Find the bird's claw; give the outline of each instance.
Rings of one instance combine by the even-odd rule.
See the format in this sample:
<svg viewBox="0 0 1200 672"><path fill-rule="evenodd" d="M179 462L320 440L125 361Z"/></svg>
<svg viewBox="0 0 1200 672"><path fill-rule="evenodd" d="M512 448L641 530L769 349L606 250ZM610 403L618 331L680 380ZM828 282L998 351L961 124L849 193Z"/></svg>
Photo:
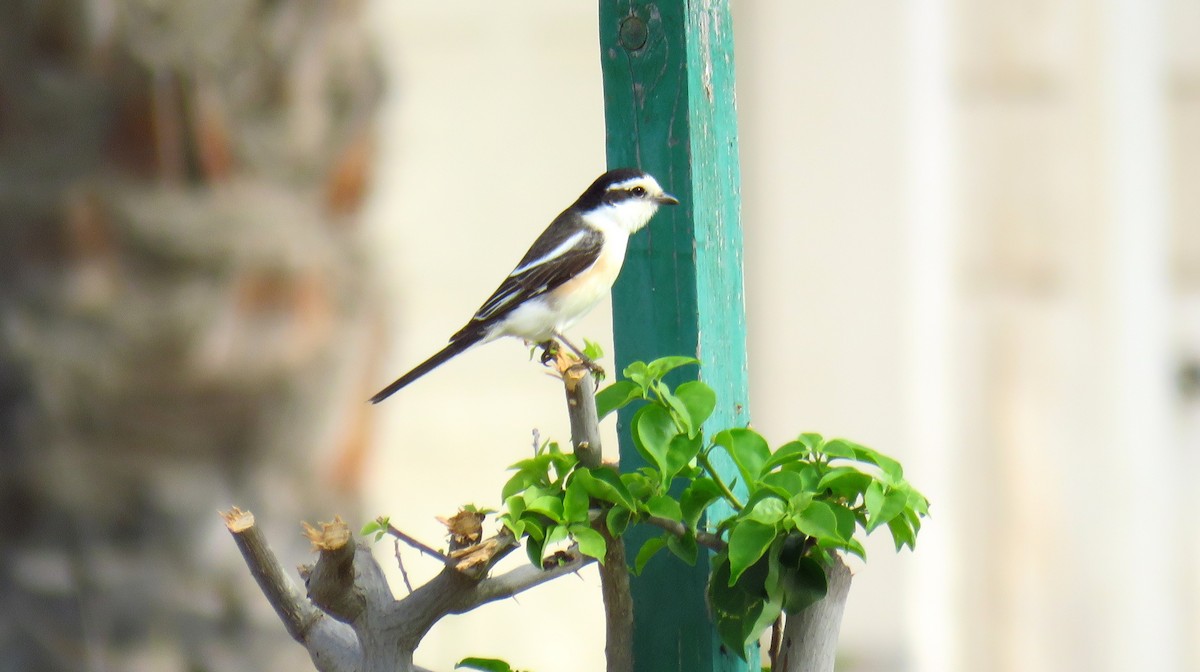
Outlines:
<svg viewBox="0 0 1200 672"><path fill-rule="evenodd" d="M560 375L581 366L601 380L606 376L604 369L594 361L586 357L581 357L564 348L556 341L552 340L536 344L543 349L539 361L544 365L549 366L553 365Z"/></svg>
<svg viewBox="0 0 1200 672"><path fill-rule="evenodd" d="M548 365L558 360L560 356L559 347L555 341L547 341L537 344L543 349L540 359L540 363L544 365Z"/></svg>
<svg viewBox="0 0 1200 672"><path fill-rule="evenodd" d="M585 359L580 363L584 366L598 378L604 378L606 374L603 368L597 363L589 359Z"/></svg>

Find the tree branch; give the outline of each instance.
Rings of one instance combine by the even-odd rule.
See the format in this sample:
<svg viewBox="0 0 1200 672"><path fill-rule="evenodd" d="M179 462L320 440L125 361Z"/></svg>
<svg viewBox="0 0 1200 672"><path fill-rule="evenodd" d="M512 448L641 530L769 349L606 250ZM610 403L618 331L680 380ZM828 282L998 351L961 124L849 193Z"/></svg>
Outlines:
<svg viewBox="0 0 1200 672"><path fill-rule="evenodd" d="M439 551L408 535L388 522L386 529L388 534L403 542L413 548L438 559L444 564L453 564L454 560Z"/></svg>
<svg viewBox="0 0 1200 672"><path fill-rule="evenodd" d="M360 618L367 607L366 593L354 590L356 578L355 565L356 546L353 542L349 529L338 516L333 523L322 524L319 528L304 524L305 533L319 554L318 560L305 577L309 600L324 612L345 623L352 624Z"/></svg>
<svg viewBox="0 0 1200 672"><path fill-rule="evenodd" d="M649 516L643 521L661 529L677 537L682 537L686 536L688 529L682 522L656 516ZM724 551L727 547L727 543L716 535L702 531L697 531L696 540L698 544L715 551Z"/></svg>
<svg viewBox="0 0 1200 672"><path fill-rule="evenodd" d="M422 672L411 661L417 644L434 624L447 614L464 613L484 604L507 598L585 567L594 560L571 549L566 561L546 569L525 566L488 579L487 575L499 560L520 546L508 529L478 543L445 555L388 524L388 535L440 560L445 567L438 575L400 600L395 600L382 570L367 547L358 544L342 519L315 527L305 524L306 534L318 552L317 562L302 571L308 591L308 600L288 578L248 513L233 509L223 515L251 571L290 634L306 647L320 672ZM583 466L600 466L601 448L595 404L595 381L586 370L571 362L559 369L566 389L576 455ZM608 563L601 568L609 626L609 650L630 650L631 633L622 640L619 633L632 626L631 600L628 595L628 571L621 539L608 537L603 519L592 522L609 541ZM610 663L609 671L628 672L632 667L613 668ZM610 599L610 595L621 595L623 599Z"/></svg>
<svg viewBox="0 0 1200 672"><path fill-rule="evenodd" d="M362 669L362 652L351 628L328 617L309 602L287 575L256 524L252 513L233 507L221 515L255 580L292 638L306 647L317 669L323 672L353 672Z"/></svg>
<svg viewBox="0 0 1200 672"><path fill-rule="evenodd" d="M600 520L595 526L605 538L607 543L605 562L600 571L602 597L606 616L606 668L608 672L633 672L633 640L634 632L632 592L623 537L610 534L604 521Z"/></svg>
<svg viewBox="0 0 1200 672"><path fill-rule="evenodd" d="M599 421L595 402L596 382L587 366L581 363L571 363L571 359L560 359L559 368L564 384L568 408L574 454L582 466L592 468L600 466L602 459L601 439L598 425Z"/></svg>
<svg viewBox="0 0 1200 672"><path fill-rule="evenodd" d="M461 613L490 602L508 598L541 584L568 574L576 573L591 563L596 562L594 558L583 556L576 551L572 553L568 561L552 567L540 569L532 565L527 565L517 568L498 576L485 579L477 584L468 603L451 613Z"/></svg>
<svg viewBox="0 0 1200 672"><path fill-rule="evenodd" d="M608 672L631 672L633 668L633 607L625 546L622 537L610 535L603 516L594 516L591 525L606 539L606 558L599 568L606 623L606 663ZM596 382L587 365L561 354L556 364L564 382L574 453L581 466L592 469L602 464L602 451L595 398Z"/></svg>

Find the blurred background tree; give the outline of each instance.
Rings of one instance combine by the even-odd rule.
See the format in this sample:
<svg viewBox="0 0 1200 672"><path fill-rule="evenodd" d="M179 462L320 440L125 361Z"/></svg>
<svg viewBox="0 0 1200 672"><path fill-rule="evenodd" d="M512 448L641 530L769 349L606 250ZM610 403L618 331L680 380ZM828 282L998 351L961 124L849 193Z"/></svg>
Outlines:
<svg viewBox="0 0 1200 672"><path fill-rule="evenodd" d="M289 640L229 546L216 511L233 503L252 507L280 528L271 537L301 543L296 521L352 510L366 425L364 363L378 341L369 277L356 222L370 172L371 125L381 82L356 2L49 0L0 4L0 534L0 670L259 670L306 664L303 650Z"/></svg>

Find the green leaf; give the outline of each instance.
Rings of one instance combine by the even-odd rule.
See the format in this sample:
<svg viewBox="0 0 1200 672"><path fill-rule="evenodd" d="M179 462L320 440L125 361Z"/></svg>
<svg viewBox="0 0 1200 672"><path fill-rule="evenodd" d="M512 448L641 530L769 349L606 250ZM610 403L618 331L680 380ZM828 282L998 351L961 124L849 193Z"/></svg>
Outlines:
<svg viewBox="0 0 1200 672"><path fill-rule="evenodd" d="M864 500L868 513L868 523L866 527L868 533L882 525L891 521L902 513L908 500L907 494L900 490L892 489L877 481L873 481L867 489L864 495Z"/></svg>
<svg viewBox="0 0 1200 672"><path fill-rule="evenodd" d="M871 476L860 471L853 467L844 466L833 468L822 477L817 487L818 491L830 490L837 495L841 496L852 502L856 501L863 493L873 480Z"/></svg>
<svg viewBox="0 0 1200 672"><path fill-rule="evenodd" d="M836 528L839 537L844 540L851 540L855 532L857 521L854 511L844 505L834 502L826 502L830 509L834 514L836 521Z"/></svg>
<svg viewBox="0 0 1200 672"><path fill-rule="evenodd" d="M921 518L919 514L913 510L906 508L902 515L912 529L915 536L921 530Z"/></svg>
<svg viewBox="0 0 1200 672"><path fill-rule="evenodd" d="M695 528L707 507L722 497L721 489L711 478L701 477L692 481L681 495L680 499L683 522L690 528Z"/></svg>
<svg viewBox="0 0 1200 672"><path fill-rule="evenodd" d="M867 556L865 549L861 543L856 539L851 539L846 543L845 547L847 551L856 555L865 561Z"/></svg>
<svg viewBox="0 0 1200 672"><path fill-rule="evenodd" d="M773 491L782 498L788 498L800 492L804 491L804 482L802 477L798 473L791 471L780 471L766 474L761 481L763 486Z"/></svg>
<svg viewBox="0 0 1200 672"><path fill-rule="evenodd" d="M765 553L776 536L776 528L772 525L767 525L754 520L741 520L735 524L730 534L728 548L730 567L730 574L729 585L733 585L745 570L757 561Z"/></svg>
<svg viewBox="0 0 1200 672"><path fill-rule="evenodd" d="M749 646L753 641L758 639L765 630L771 626L778 619L782 612L783 601L781 595L778 599L767 599L759 602L760 606L756 609L757 615L752 621L748 621L747 632L755 635L751 641L746 642L745 646ZM753 610L750 615L754 615Z"/></svg>
<svg viewBox="0 0 1200 672"><path fill-rule="evenodd" d="M505 499L505 507L509 515L515 519L520 517L524 512L526 508L524 498L520 495L511 495Z"/></svg>
<svg viewBox="0 0 1200 672"><path fill-rule="evenodd" d="M545 544L543 539L537 539L531 535L525 538L525 550L530 561L535 567L543 568L543 552Z"/></svg>
<svg viewBox="0 0 1200 672"><path fill-rule="evenodd" d="M548 547L562 542L567 540L569 536L569 531L567 526L563 525L552 525L547 528L544 542L544 546Z"/></svg>
<svg viewBox="0 0 1200 672"><path fill-rule="evenodd" d="M785 601L784 583L783 579L786 571L781 561L781 553L787 538L777 537L759 564L766 564L767 572L760 595L764 596L762 611L750 627L749 632L761 634L774 623L782 614Z"/></svg>
<svg viewBox="0 0 1200 672"><path fill-rule="evenodd" d="M525 535L530 538L535 540L540 544L544 542L545 538L545 528L540 518L522 518L519 522L522 524Z"/></svg>
<svg viewBox="0 0 1200 672"><path fill-rule="evenodd" d="M782 574L781 584L784 590L784 610L789 614L795 614L824 598L828 590L827 576L823 567L815 560L810 557L804 556L793 566L785 569Z"/></svg>
<svg viewBox="0 0 1200 672"><path fill-rule="evenodd" d="M633 499L641 501L649 499L661 489L660 485L661 473L658 469L650 467L641 467L638 472L620 474L620 479L627 489Z"/></svg>
<svg viewBox="0 0 1200 672"><path fill-rule="evenodd" d="M359 536L364 537L375 535L374 541L378 541L385 535L390 524L390 518L385 516L380 516L364 525L360 531Z"/></svg>
<svg viewBox="0 0 1200 672"><path fill-rule="evenodd" d="M826 539L841 543L846 540L839 533L837 517L828 503L816 499L801 511L793 515L793 520L798 530L803 533L819 540Z"/></svg>
<svg viewBox="0 0 1200 672"><path fill-rule="evenodd" d="M590 503L590 499L586 489L577 479L573 478L567 487L563 499L563 520L572 523L588 521Z"/></svg>
<svg viewBox="0 0 1200 672"><path fill-rule="evenodd" d="M764 558L745 571L737 581L730 582L731 565L725 553L719 553L713 557L713 568L707 594L712 616L718 633L726 648L745 660L747 645L758 638L761 632L757 627L765 605L763 596L766 592L766 582L769 570L769 562Z"/></svg>
<svg viewBox="0 0 1200 672"><path fill-rule="evenodd" d="M631 363L623 370L622 375L639 386L644 392L648 390L653 381L651 377L646 363L640 361L636 361Z"/></svg>
<svg viewBox="0 0 1200 672"><path fill-rule="evenodd" d="M591 340L584 338L584 343L583 354L589 359L595 361L602 358L604 356L604 352L600 344Z"/></svg>
<svg viewBox="0 0 1200 672"><path fill-rule="evenodd" d="M519 470L507 481L502 490L502 498L506 499L515 494L522 492L532 485L546 482L546 474L526 469Z"/></svg>
<svg viewBox="0 0 1200 672"><path fill-rule="evenodd" d="M557 450L557 444L551 444L556 449L549 453L550 462L554 469L557 479L555 480L560 480L568 475L574 468L579 460L571 453L563 453Z"/></svg>
<svg viewBox="0 0 1200 672"><path fill-rule="evenodd" d="M640 575L648 561L660 550L667 545L667 540L665 536L660 536L647 539L639 550L635 560L634 573Z"/></svg>
<svg viewBox="0 0 1200 672"><path fill-rule="evenodd" d="M804 510L811 504L815 497L814 493L810 492L799 492L789 497L789 507L794 515Z"/></svg>
<svg viewBox="0 0 1200 672"><path fill-rule="evenodd" d="M671 440L678 432L674 421L667 410L662 406L651 404L643 407L635 414L631 424L635 445L648 463L656 466L664 472Z"/></svg>
<svg viewBox="0 0 1200 672"><path fill-rule="evenodd" d="M672 479L695 458L703 446L702 437L698 435L690 436L683 434L677 434L669 441L661 472L662 486L668 487Z"/></svg>
<svg viewBox="0 0 1200 672"><path fill-rule="evenodd" d="M850 459L875 465L887 476L887 481L893 485L899 485L903 480L903 469L898 461L873 449L843 438L837 438L829 441L821 448L822 452L832 457Z"/></svg>
<svg viewBox="0 0 1200 672"><path fill-rule="evenodd" d="M699 360L693 357L677 356L667 356L655 360L649 363L647 367L648 374L651 379L660 380L669 372L680 367L693 364L699 364Z"/></svg>
<svg viewBox="0 0 1200 672"><path fill-rule="evenodd" d="M910 485L905 483L904 487L907 497L907 508L908 508L923 516L929 516L929 502L923 495Z"/></svg>
<svg viewBox="0 0 1200 672"><path fill-rule="evenodd" d="M907 520L902 515L887 521L887 525L893 539L896 551L900 551L906 544L911 549L915 549L916 536L914 531Z"/></svg>
<svg viewBox="0 0 1200 672"><path fill-rule="evenodd" d="M674 393L676 398L681 402L689 422L689 436L696 437L702 425L711 416L717 401L715 392L705 383L701 381L688 381L678 386Z"/></svg>
<svg viewBox="0 0 1200 672"><path fill-rule="evenodd" d="M609 532L614 538L622 535L630 522L633 513L628 509L619 505L614 505L606 515L606 525Z"/></svg>
<svg viewBox="0 0 1200 672"><path fill-rule="evenodd" d="M787 515L787 502L773 495L769 495L760 498L751 505L748 502L748 510L743 514L746 519L756 521L765 525L774 526Z"/></svg>
<svg viewBox="0 0 1200 672"><path fill-rule="evenodd" d="M799 475L801 479L801 484L800 491L805 492L817 492L819 483L825 472L823 468L817 464L800 462L798 463L792 463L783 465L781 470Z"/></svg>
<svg viewBox="0 0 1200 672"><path fill-rule="evenodd" d="M847 440L843 439L833 439L819 446L818 451L832 458L857 459L857 455L853 444Z"/></svg>
<svg viewBox="0 0 1200 672"><path fill-rule="evenodd" d="M667 535L667 546L675 555L689 565L694 565L696 561L698 553L698 547L694 533L690 529L684 536L680 537L672 535Z"/></svg>
<svg viewBox="0 0 1200 672"><path fill-rule="evenodd" d="M600 533L586 525L571 525L570 532L578 545L581 554L595 558L603 565L607 545L606 541Z"/></svg>
<svg viewBox="0 0 1200 672"><path fill-rule="evenodd" d="M631 510L635 509L636 505L628 490L618 475L610 467L603 466L591 469L578 470L572 480L578 480L590 496L610 503L622 505Z"/></svg>
<svg viewBox="0 0 1200 672"><path fill-rule="evenodd" d="M531 473L539 475L544 478L548 478L549 467L552 459L551 455L545 450L549 445L548 443L538 450L538 454L534 457L523 459L509 466L508 469L516 471L527 471Z"/></svg>
<svg viewBox="0 0 1200 672"><path fill-rule="evenodd" d="M763 465L762 470L765 473L781 465L789 463L802 461L809 457L812 451L809 446L800 441L793 441L783 445L773 453Z"/></svg>
<svg viewBox="0 0 1200 672"><path fill-rule="evenodd" d="M455 665L455 669L463 668L488 672L514 672L508 663L499 659L473 657L469 657L461 660Z"/></svg>
<svg viewBox="0 0 1200 672"><path fill-rule="evenodd" d="M556 522L562 523L563 519L563 502L559 498L547 495L543 495L538 497L532 501L527 502L527 511L539 513L548 517Z"/></svg>
<svg viewBox="0 0 1200 672"><path fill-rule="evenodd" d="M825 442L821 434L808 432L810 433L802 433L796 440L807 447L810 453L814 453L818 452L819 447Z"/></svg>
<svg viewBox="0 0 1200 672"><path fill-rule="evenodd" d="M666 384L659 383L654 386L655 392L663 405L668 408L677 427L678 431L690 436L694 434L689 415L686 408L681 400L673 394L670 391Z"/></svg>
<svg viewBox="0 0 1200 672"><path fill-rule="evenodd" d="M680 505L676 500L667 495L659 495L649 500L646 506L647 512L651 515L676 521L682 521L682 513Z"/></svg>
<svg viewBox="0 0 1200 672"><path fill-rule="evenodd" d="M500 517L500 521L507 527L516 539L520 539L524 535L526 526L526 521L513 518L507 515L505 515Z"/></svg>
<svg viewBox="0 0 1200 672"><path fill-rule="evenodd" d="M598 418L602 419L612 412L623 407L632 401L643 398L643 391L640 386L629 380L616 381L595 395Z"/></svg>
<svg viewBox="0 0 1200 672"><path fill-rule="evenodd" d="M752 487L758 480L763 467L770 455L769 447L765 439L755 431L747 428L735 428L719 432L713 439L714 443L723 447L731 456L738 468L747 487Z"/></svg>
<svg viewBox="0 0 1200 672"><path fill-rule="evenodd" d="M892 458L872 449L860 445L852 442L846 441L853 449L858 460L874 464L880 468L890 479L891 483L898 484L903 481L903 469L900 463Z"/></svg>

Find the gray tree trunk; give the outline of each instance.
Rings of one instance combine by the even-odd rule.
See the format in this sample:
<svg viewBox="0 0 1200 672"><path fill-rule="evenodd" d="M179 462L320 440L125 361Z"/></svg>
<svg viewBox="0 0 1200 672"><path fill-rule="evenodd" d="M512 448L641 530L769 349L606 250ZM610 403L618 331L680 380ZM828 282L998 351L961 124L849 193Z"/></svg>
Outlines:
<svg viewBox="0 0 1200 672"><path fill-rule="evenodd" d="M370 293L354 223L369 170L370 127L378 81L356 2L241 0L57 0L0 3L0 533L0 670L293 670L307 665L224 542L215 511L233 502L253 507L280 526L276 538L306 544L294 533L296 521L329 509L349 510L354 463L364 429L358 355L372 332Z"/></svg>
<svg viewBox="0 0 1200 672"><path fill-rule="evenodd" d="M828 590L824 598L800 612L786 617L777 672L834 672L837 646L841 622L852 579L851 571L836 554L834 564L827 572Z"/></svg>

